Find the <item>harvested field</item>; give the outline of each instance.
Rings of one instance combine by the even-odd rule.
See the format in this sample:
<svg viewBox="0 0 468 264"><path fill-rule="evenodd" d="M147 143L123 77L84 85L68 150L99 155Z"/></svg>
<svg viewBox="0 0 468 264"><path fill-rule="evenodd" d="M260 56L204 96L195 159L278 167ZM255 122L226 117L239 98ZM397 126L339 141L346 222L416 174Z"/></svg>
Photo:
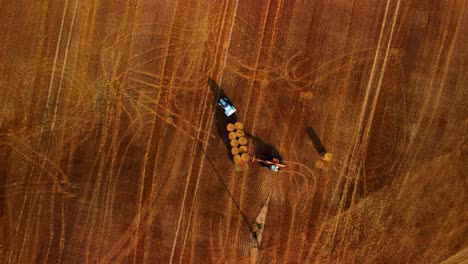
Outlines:
<svg viewBox="0 0 468 264"><path fill-rule="evenodd" d="M467 261L468 231L467 135L468 39L467 1L409 0L330 1L268 0L189 1L185 0L85 1L75 0L53 1L0 1L0 263L430 263ZM220 96L227 96L237 110L234 117L243 124L249 154L262 158L281 157L287 166L278 174L252 162L247 170L235 169L226 125L231 121L216 104Z"/></svg>

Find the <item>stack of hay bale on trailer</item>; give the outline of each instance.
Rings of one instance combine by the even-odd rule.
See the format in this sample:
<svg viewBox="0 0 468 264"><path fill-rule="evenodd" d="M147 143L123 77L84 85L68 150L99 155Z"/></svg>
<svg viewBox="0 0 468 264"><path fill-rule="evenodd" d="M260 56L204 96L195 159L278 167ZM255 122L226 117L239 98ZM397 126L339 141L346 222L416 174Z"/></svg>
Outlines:
<svg viewBox="0 0 468 264"><path fill-rule="evenodd" d="M240 121L235 123L228 123L227 125L228 137L230 141L231 148L231 152L233 156L233 160L235 164L236 171L242 171L248 168L248 164L252 157L248 154L247 139L245 136L245 133L243 129L243 125Z"/></svg>

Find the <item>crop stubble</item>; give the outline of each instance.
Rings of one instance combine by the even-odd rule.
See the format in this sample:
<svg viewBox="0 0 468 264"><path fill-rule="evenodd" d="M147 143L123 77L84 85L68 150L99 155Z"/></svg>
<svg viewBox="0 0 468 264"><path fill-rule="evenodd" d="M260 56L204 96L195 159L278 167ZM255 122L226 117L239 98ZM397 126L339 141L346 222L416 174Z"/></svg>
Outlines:
<svg viewBox="0 0 468 264"><path fill-rule="evenodd" d="M444 4L439 1L281 1L136 1L118 5L109 1L87 1L69 0L53 4L27 0L0 4L2 32L0 99L0 170L1 258L5 263L53 262L76 263L155 262L160 263L251 262L303 263L310 262L439 262L466 248L466 106L466 1L453 1ZM276 147L287 162L286 171L276 174L254 165L247 171L236 173L220 137L215 128L213 95L208 86L209 76L220 84L236 107L245 131ZM262 250L253 255L250 229L267 198L271 197L262 237ZM313 127L335 159L331 162L321 162L304 130Z"/></svg>

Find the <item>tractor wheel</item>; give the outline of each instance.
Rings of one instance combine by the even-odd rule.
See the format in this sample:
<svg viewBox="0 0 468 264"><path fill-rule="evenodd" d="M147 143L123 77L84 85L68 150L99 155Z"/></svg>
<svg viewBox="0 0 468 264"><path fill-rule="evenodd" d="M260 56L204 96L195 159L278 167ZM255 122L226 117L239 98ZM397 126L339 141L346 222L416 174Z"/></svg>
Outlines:
<svg viewBox="0 0 468 264"><path fill-rule="evenodd" d="M241 146L238 148L240 153L247 153L248 150L246 146Z"/></svg>
<svg viewBox="0 0 468 264"><path fill-rule="evenodd" d="M234 156L239 154L240 151L239 148L235 147L234 146L231 150L232 155L234 155Z"/></svg>
<svg viewBox="0 0 468 264"><path fill-rule="evenodd" d="M236 122L234 125L237 130L243 129L243 124L240 122Z"/></svg>
<svg viewBox="0 0 468 264"><path fill-rule="evenodd" d="M241 160L245 162L249 161L250 159L250 155L246 153L243 153L241 156Z"/></svg>
<svg viewBox="0 0 468 264"><path fill-rule="evenodd" d="M237 147L239 144L239 142L235 139L234 139L230 141L230 145L233 147Z"/></svg>
<svg viewBox="0 0 468 264"><path fill-rule="evenodd" d="M237 136L235 132L230 132L228 136L229 139L232 140L237 138Z"/></svg>
<svg viewBox="0 0 468 264"><path fill-rule="evenodd" d="M239 137L239 138L244 136L245 134L245 133L242 129L238 129L236 132L236 136Z"/></svg>
<svg viewBox="0 0 468 264"><path fill-rule="evenodd" d="M246 145L247 143L247 139L244 137L240 137L238 140L239 144L242 145Z"/></svg>
<svg viewBox="0 0 468 264"><path fill-rule="evenodd" d="M227 126L227 131L231 132L235 130L235 128L234 124L230 123L228 123Z"/></svg>
<svg viewBox="0 0 468 264"><path fill-rule="evenodd" d="M237 164L241 163L242 159L241 161L241 156L239 155L235 155L233 158L235 164Z"/></svg>

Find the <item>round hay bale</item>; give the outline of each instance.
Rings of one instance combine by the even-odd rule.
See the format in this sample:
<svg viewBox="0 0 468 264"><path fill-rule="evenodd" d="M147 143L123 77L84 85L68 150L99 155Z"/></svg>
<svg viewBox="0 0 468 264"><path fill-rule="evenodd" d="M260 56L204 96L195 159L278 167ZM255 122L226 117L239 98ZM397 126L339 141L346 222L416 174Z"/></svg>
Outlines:
<svg viewBox="0 0 468 264"><path fill-rule="evenodd" d="M237 149L239 149L239 153L247 153L248 150L246 146L241 146Z"/></svg>
<svg viewBox="0 0 468 264"><path fill-rule="evenodd" d="M333 159L333 155L330 153L322 153L321 156L322 160L327 161L331 161Z"/></svg>
<svg viewBox="0 0 468 264"><path fill-rule="evenodd" d="M250 159L250 155L246 153L243 153L241 156L241 160L245 162L249 161Z"/></svg>
<svg viewBox="0 0 468 264"><path fill-rule="evenodd" d="M228 136L229 139L232 140L237 138L236 133L234 132L230 132Z"/></svg>
<svg viewBox="0 0 468 264"><path fill-rule="evenodd" d="M236 155L233 157L234 163L237 163L235 164L241 163L241 156L240 155Z"/></svg>
<svg viewBox="0 0 468 264"><path fill-rule="evenodd" d="M236 132L236 136L240 138L240 137L244 137L245 133L242 129L238 129Z"/></svg>
<svg viewBox="0 0 468 264"><path fill-rule="evenodd" d="M230 123L228 123L226 129L227 127L227 131L231 132L235 130L235 128L234 124Z"/></svg>
<svg viewBox="0 0 468 264"><path fill-rule="evenodd" d="M319 169L322 169L324 165L323 162L324 161L318 160L317 160L315 164L315 167Z"/></svg>
<svg viewBox="0 0 468 264"><path fill-rule="evenodd" d="M239 144L239 142L235 139L234 139L230 141L230 145L233 147L237 147Z"/></svg>
<svg viewBox="0 0 468 264"><path fill-rule="evenodd" d="M247 143L247 139L244 137L240 137L238 140L239 144L242 145L246 145Z"/></svg>
<svg viewBox="0 0 468 264"><path fill-rule="evenodd" d="M240 152L239 148L235 147L231 149L232 156L233 154L234 156L239 154Z"/></svg>
<svg viewBox="0 0 468 264"><path fill-rule="evenodd" d="M237 130L243 129L243 124L240 122L236 122L234 125Z"/></svg>

